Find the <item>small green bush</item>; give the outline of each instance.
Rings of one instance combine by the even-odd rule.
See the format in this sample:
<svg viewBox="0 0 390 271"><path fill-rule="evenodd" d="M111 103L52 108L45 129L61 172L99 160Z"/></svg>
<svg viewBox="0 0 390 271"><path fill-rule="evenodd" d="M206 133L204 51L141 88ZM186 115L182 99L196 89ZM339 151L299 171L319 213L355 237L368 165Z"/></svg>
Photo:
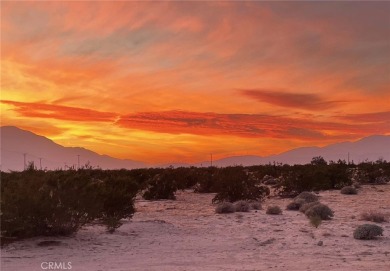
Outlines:
<svg viewBox="0 0 390 271"><path fill-rule="evenodd" d="M386 215L380 212L374 211L368 211L370 212L365 212L361 214L361 219L363 220L370 221L378 223L387 222Z"/></svg>
<svg viewBox="0 0 390 271"><path fill-rule="evenodd" d="M229 202L222 202L218 204L215 210L217 214L230 213L234 213L236 209L235 208L234 204L233 204Z"/></svg>
<svg viewBox="0 0 390 271"><path fill-rule="evenodd" d="M341 195L342 194L349 195L356 195L358 193L357 189L351 186L346 186L344 187L340 190Z"/></svg>
<svg viewBox="0 0 390 271"><path fill-rule="evenodd" d="M359 226L355 229L355 230L353 234L354 238L360 240L368 240L375 239L376 236L382 236L383 234L383 228L382 228L379 226L372 224L364 224Z"/></svg>
<svg viewBox="0 0 390 271"><path fill-rule="evenodd" d="M249 212L250 210L250 206L248 202L243 200L239 201L238 201L234 203L235 211L238 212Z"/></svg>
<svg viewBox="0 0 390 271"><path fill-rule="evenodd" d="M333 211L326 205L324 204L319 203L311 207L305 211L305 215L309 218L316 216L320 217L323 220L330 220L334 215Z"/></svg>
<svg viewBox="0 0 390 271"><path fill-rule="evenodd" d="M279 206L273 205L270 206L269 205L266 211L266 214L274 215L278 215L282 214L282 210Z"/></svg>

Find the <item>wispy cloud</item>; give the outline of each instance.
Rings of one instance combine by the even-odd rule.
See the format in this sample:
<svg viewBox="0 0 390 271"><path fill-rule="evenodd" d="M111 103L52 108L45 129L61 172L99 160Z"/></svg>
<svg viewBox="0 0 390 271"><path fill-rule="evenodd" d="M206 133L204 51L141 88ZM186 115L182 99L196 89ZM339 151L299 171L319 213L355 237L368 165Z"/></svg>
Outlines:
<svg viewBox="0 0 390 271"><path fill-rule="evenodd" d="M241 94L249 98L254 99L260 102L267 103L283 107L297 108L309 110L322 110L330 108L339 105L343 101L329 101L323 98L320 95L314 94L294 93L277 90L251 89L245 89L243 90L239 90Z"/></svg>
<svg viewBox="0 0 390 271"><path fill-rule="evenodd" d="M102 112L94 110L82 108L73 107L50 104L40 103L33 103L21 102L5 100L1 100L0 103L11 105L15 107L14 110L22 116L30 118L48 118L52 119L72 121L93 122L113 122L117 116L116 114L107 112Z"/></svg>

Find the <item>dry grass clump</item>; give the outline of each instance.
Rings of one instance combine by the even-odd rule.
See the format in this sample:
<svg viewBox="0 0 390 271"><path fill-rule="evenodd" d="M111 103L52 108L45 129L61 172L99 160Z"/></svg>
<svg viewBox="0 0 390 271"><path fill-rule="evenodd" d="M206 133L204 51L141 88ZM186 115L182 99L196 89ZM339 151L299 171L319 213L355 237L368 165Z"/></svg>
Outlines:
<svg viewBox="0 0 390 271"><path fill-rule="evenodd" d="M320 202L316 201L318 202L314 202L306 203L302 204L299 209L300 212L304 213L309 209L314 206L320 204Z"/></svg>
<svg viewBox="0 0 390 271"><path fill-rule="evenodd" d="M294 201L299 199L303 199L306 203L313 202L319 201L318 200L318 196L310 192L305 191L301 193L296 197L295 197Z"/></svg>
<svg viewBox="0 0 390 271"><path fill-rule="evenodd" d="M333 211L327 206L327 205L319 203L311 207L305 211L305 215L310 219L312 217L317 216L321 218L323 220L330 220L334 215Z"/></svg>
<svg viewBox="0 0 390 271"><path fill-rule="evenodd" d="M383 235L383 228L379 226L372 224L365 224L358 226L355 230L353 234L354 238L360 240L370 240L375 239L376 236L380 236Z"/></svg>
<svg viewBox="0 0 390 271"><path fill-rule="evenodd" d="M282 214L282 210L279 206L273 205L270 206L269 205L266 211L266 214L274 215L278 215Z"/></svg>
<svg viewBox="0 0 390 271"><path fill-rule="evenodd" d="M249 212L250 210L250 206L248 202L243 200L239 201L238 201L234 203L234 207L236 212Z"/></svg>
<svg viewBox="0 0 390 271"><path fill-rule="evenodd" d="M370 221L378 223L386 222L388 221L385 214L377 211L369 211L361 214L361 219L366 221Z"/></svg>
<svg viewBox="0 0 390 271"><path fill-rule="evenodd" d="M355 195L359 192L358 191L355 187L350 186L347 186L343 187L340 191L341 194L350 195Z"/></svg>
<svg viewBox="0 0 390 271"><path fill-rule="evenodd" d="M309 217L310 224L316 228L318 228L318 227L322 222L322 220L320 216L314 215L316 216L313 216Z"/></svg>
<svg viewBox="0 0 390 271"><path fill-rule="evenodd" d="M234 213L236 209L235 208L234 204L233 204L229 202L223 202L219 204L218 204L215 210L217 214L230 213Z"/></svg>
<svg viewBox="0 0 390 271"><path fill-rule="evenodd" d="M250 207L254 210L261 210L262 208L262 206L260 202L258 201L253 201L251 202L250 203Z"/></svg>
<svg viewBox="0 0 390 271"><path fill-rule="evenodd" d="M312 203L318 203L318 196L310 192L306 192L306 191L301 193L296 197L295 197L293 201L287 205L286 209L289 210L300 210L305 204Z"/></svg>

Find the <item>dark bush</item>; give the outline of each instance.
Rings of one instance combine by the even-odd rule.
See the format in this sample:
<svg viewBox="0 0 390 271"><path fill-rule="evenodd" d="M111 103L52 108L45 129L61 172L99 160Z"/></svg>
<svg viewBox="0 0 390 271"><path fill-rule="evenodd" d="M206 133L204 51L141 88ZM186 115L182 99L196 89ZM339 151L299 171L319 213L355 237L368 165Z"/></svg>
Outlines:
<svg viewBox="0 0 390 271"><path fill-rule="evenodd" d="M173 173L173 169L167 169L161 173L156 175L147 184L147 189L143 194L143 198L147 200L154 200L165 199L176 200L175 193L178 189L177 182Z"/></svg>
<svg viewBox="0 0 390 271"><path fill-rule="evenodd" d="M111 231L119 226L121 218L131 217L134 212L134 197L138 190L138 186L130 179L120 180L109 171L105 172L92 170L44 171L31 170L23 172L2 173L1 192L2 206L1 219L1 239L8 238L25 238L42 235L69 235L77 231L84 225L96 219L102 221ZM93 176L104 177L108 180L94 178Z"/></svg>
<svg viewBox="0 0 390 271"><path fill-rule="evenodd" d="M134 200L138 190L138 185L130 179L126 177L108 177L103 184L102 191L100 195L100 201L102 204L102 208L98 216L106 227L109 232L113 232L114 230L122 225L121 219L127 218L131 218L135 212L134 204Z"/></svg>
<svg viewBox="0 0 390 271"><path fill-rule="evenodd" d="M270 191L268 187L260 185L258 180L253 179L249 178L248 174L244 171L242 167L229 167L220 169L215 177L217 182L220 182L218 194L212 200L213 203L217 202L228 201L233 202L241 200L256 200L254 201L262 200L265 196L269 195Z"/></svg>
<svg viewBox="0 0 390 271"><path fill-rule="evenodd" d="M372 224L365 224L358 226L355 230L353 234L354 238L360 240L368 240L375 239L375 237L380 236L382 236L383 232L383 228L382 228L379 226Z"/></svg>

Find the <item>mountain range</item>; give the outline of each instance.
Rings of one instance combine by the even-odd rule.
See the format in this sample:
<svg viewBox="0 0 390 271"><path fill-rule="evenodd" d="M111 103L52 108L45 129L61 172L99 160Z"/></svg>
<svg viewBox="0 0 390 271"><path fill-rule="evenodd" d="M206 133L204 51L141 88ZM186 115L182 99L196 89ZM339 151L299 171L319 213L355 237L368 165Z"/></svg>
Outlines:
<svg viewBox="0 0 390 271"><path fill-rule="evenodd" d="M4 126L0 128L1 150L1 157L0 162L2 171L21 171L29 162L33 162L37 168L48 169L65 169L69 167L77 168L87 164L93 167L99 167L103 169L118 169L123 168L127 169L151 167L184 166L209 166L211 161L206 161L194 164L176 163L172 163L161 165L153 165L138 161L126 159L118 159L105 155L101 155L87 149L78 147L65 147L58 144L47 138L13 126ZM238 156L228 157L214 161L212 165L221 167L235 165L241 165L246 166L271 163L302 164L309 163L314 156L322 156L326 160L338 161L339 159L357 163L367 160L371 162L381 158L390 161L390 136L384 135L373 135L354 142L345 142L333 144L323 147L304 147L295 149L276 155L261 157L263 156Z"/></svg>

